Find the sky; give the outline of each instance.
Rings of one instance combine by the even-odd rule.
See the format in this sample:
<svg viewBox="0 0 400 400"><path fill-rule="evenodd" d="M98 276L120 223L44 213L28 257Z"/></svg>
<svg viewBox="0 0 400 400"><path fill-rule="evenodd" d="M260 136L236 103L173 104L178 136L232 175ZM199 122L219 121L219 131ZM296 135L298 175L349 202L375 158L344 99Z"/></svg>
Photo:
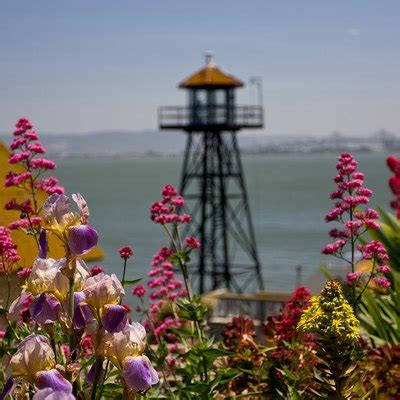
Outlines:
<svg viewBox="0 0 400 400"><path fill-rule="evenodd" d="M177 89L177 83L204 65L204 51L213 50L217 66L247 82L251 76L262 76L266 123L265 134L326 135L335 130L354 135L366 135L383 128L400 134L400 1L345 0L330 1L206 0L201 1L161 0L71 0L65 1L43 0L0 0L0 133L10 132L18 116L29 117L39 132L68 133L113 130L143 131L157 129L157 107L161 105L183 105L187 102L183 91ZM239 100L243 105L253 100L248 87L240 90Z"/></svg>

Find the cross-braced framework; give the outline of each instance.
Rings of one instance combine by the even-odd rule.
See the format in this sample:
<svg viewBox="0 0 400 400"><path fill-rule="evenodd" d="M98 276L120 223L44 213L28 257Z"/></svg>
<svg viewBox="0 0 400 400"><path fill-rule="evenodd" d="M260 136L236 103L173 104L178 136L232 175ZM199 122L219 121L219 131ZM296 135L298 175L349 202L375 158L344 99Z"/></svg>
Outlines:
<svg viewBox="0 0 400 400"><path fill-rule="evenodd" d="M235 131L230 132L212 131L195 132L188 132L181 183L181 192L187 200L187 208L194 218L190 228L190 233L194 234L200 239L202 246L197 257L192 263L193 284L197 287L199 293L224 287L232 291L241 293L249 289L263 289L263 282L254 233L240 155Z"/></svg>

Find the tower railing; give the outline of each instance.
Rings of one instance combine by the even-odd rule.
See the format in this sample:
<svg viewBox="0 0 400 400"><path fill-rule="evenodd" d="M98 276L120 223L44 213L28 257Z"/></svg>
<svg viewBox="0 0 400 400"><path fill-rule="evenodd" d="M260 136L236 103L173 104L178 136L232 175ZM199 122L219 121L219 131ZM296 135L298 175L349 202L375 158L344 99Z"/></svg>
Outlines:
<svg viewBox="0 0 400 400"><path fill-rule="evenodd" d="M195 107L185 106L166 106L160 107L158 111L159 125L160 129L174 129L197 130L211 129L226 130L235 130L243 128L259 128L263 127L263 107L251 105L242 105L231 107L224 105L205 106L197 105Z"/></svg>

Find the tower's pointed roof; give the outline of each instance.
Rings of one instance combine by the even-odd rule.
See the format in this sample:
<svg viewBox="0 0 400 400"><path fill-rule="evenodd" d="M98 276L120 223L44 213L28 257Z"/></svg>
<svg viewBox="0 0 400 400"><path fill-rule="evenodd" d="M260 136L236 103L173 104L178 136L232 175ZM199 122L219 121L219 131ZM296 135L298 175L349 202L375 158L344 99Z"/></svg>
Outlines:
<svg viewBox="0 0 400 400"><path fill-rule="evenodd" d="M240 80L233 76L224 72L214 64L211 53L207 51L206 56L206 66L196 72L187 78L179 84L179 88L189 88L212 87L241 87L245 84Z"/></svg>

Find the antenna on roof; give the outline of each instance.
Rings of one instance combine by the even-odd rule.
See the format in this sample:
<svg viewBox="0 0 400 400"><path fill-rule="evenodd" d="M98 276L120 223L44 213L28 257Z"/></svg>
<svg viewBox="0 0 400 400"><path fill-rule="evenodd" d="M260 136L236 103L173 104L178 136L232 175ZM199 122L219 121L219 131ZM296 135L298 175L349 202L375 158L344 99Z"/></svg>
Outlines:
<svg viewBox="0 0 400 400"><path fill-rule="evenodd" d="M213 51L209 50L208 49L205 53L205 57L206 65L209 66L213 66L215 65L213 60L214 56L214 55Z"/></svg>

